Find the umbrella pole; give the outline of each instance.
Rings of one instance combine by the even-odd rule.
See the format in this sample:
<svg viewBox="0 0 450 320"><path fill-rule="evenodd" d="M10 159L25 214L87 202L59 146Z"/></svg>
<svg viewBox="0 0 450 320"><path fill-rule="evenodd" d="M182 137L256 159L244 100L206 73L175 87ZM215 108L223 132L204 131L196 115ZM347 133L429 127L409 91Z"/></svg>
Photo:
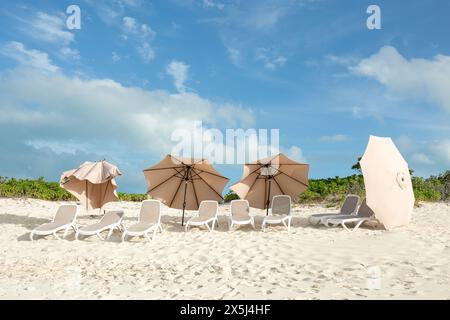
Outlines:
<svg viewBox="0 0 450 320"><path fill-rule="evenodd" d="M266 214L268 217L269 210L270 200L271 184L271 179L269 179L268 193L267 197L266 208Z"/></svg>
<svg viewBox="0 0 450 320"><path fill-rule="evenodd" d="M86 179L86 186L85 190L86 194L86 212L88 212L88 182Z"/></svg>
<svg viewBox="0 0 450 320"><path fill-rule="evenodd" d="M184 224L184 216L186 204L186 199L187 185L187 181L185 181L184 193L183 202L182 220L182 227Z"/></svg>

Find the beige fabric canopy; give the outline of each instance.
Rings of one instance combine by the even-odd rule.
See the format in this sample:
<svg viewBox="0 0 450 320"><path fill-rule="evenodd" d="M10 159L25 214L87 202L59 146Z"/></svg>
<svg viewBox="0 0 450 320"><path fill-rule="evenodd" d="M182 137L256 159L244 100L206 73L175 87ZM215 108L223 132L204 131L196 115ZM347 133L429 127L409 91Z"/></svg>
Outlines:
<svg viewBox="0 0 450 320"><path fill-rule="evenodd" d="M364 178L366 194L367 204L374 212L376 217L388 230L397 227L406 225L410 222L415 200L413 191L411 178L408 165L391 139L383 137L370 136L368 144L360 163Z"/></svg>
<svg viewBox="0 0 450 320"><path fill-rule="evenodd" d="M244 171L241 180L237 183L230 187L240 198L248 200L251 207L262 209L266 209L268 214L271 199L276 195L288 195L295 199L308 188L308 177L309 165L296 162L292 160L280 153L280 154L262 159L255 162L244 165Z"/></svg>
<svg viewBox="0 0 450 320"><path fill-rule="evenodd" d="M219 201L223 200L222 194L224 186L228 183L229 179L221 175L212 166L206 159L201 159L179 158L168 154L161 162L143 171L146 178L148 187L147 193L153 198L159 200L171 208L179 209L183 209L182 222L184 226L184 210L197 210L202 200L214 200Z"/></svg>
<svg viewBox="0 0 450 320"><path fill-rule="evenodd" d="M122 174L117 167L105 161L98 161L96 162L85 162L78 168L64 172L61 177L60 181L60 185L81 201L86 208L86 210L101 208L107 203L118 199L117 190L117 185L114 178Z"/></svg>

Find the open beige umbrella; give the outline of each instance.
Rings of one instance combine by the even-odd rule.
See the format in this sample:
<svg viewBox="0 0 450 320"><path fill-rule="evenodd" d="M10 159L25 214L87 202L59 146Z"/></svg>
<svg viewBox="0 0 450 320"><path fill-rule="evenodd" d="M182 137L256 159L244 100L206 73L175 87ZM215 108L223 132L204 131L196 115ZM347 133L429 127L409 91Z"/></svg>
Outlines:
<svg viewBox="0 0 450 320"><path fill-rule="evenodd" d="M87 210L101 208L107 203L118 199L117 190L116 192L117 185L114 178L122 174L117 167L103 160L104 161L90 162L85 162L78 168L64 172L61 177L60 181L60 185L83 203Z"/></svg>
<svg viewBox="0 0 450 320"><path fill-rule="evenodd" d="M280 153L280 154L262 159L255 162L244 165L244 171L241 180L237 183L230 187L241 199L245 199L249 201L250 206L261 209L266 209L268 215L268 210L270 206L271 199L276 195L288 195L295 199L308 188L308 177L309 165L296 162L292 160Z"/></svg>
<svg viewBox="0 0 450 320"><path fill-rule="evenodd" d="M179 158L168 154L161 162L143 171L146 178L148 187L147 193L152 197L159 200L171 208L182 209L182 225L184 225L184 214L185 210L197 210L202 200L214 200L219 201L223 200L222 194L223 190L229 179L221 175L212 166L206 159L201 159Z"/></svg>
<svg viewBox="0 0 450 320"><path fill-rule="evenodd" d="M407 225L411 218L415 200L413 191L411 178L408 165L391 139L383 137L370 136L368 144L360 163L364 179L366 194L367 204L374 212L376 217L388 230L397 227Z"/></svg>

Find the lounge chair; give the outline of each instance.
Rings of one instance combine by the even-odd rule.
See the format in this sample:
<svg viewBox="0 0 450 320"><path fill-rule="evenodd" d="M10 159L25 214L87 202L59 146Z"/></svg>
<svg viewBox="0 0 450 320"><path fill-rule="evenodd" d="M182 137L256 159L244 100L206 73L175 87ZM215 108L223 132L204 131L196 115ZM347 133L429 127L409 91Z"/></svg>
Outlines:
<svg viewBox="0 0 450 320"><path fill-rule="evenodd" d="M208 200L201 202L198 211L198 216L192 218L187 222L185 227L185 231L188 231L189 226L206 226L209 231L213 231L216 223L218 223L218 201L213 201ZM209 225L211 222L211 228Z"/></svg>
<svg viewBox="0 0 450 320"><path fill-rule="evenodd" d="M310 216L308 220L310 224L314 225L318 225L322 220L323 218L327 218L331 217L333 218L337 218L340 216L355 215L357 210L360 199L361 198L357 195L347 195L347 196L341 208L339 213L332 213L314 214Z"/></svg>
<svg viewBox="0 0 450 320"><path fill-rule="evenodd" d="M286 227L289 232L292 218L291 211L291 197L288 195L278 195L273 197L271 204L271 215L265 217L262 223L262 231L265 232L266 226L268 224L278 224L282 223Z"/></svg>
<svg viewBox="0 0 450 320"><path fill-rule="evenodd" d="M109 230L108 234L106 238L107 241L112 234L115 228L122 230L122 225L121 225L124 214L124 211L107 211L104 215L99 222L79 229L76 234L76 238L78 241L79 235L87 236L96 235L102 240L106 240L101 236L101 232L106 231L104 230Z"/></svg>
<svg viewBox="0 0 450 320"><path fill-rule="evenodd" d="M161 220L161 216L162 206L160 201L156 200L144 200L141 205L140 213L139 215L138 222L128 228L124 228L124 231L122 237L122 241L125 241L128 236L144 236L150 241L154 239L158 230L162 232ZM149 233L152 232L152 237L150 240Z"/></svg>
<svg viewBox="0 0 450 320"><path fill-rule="evenodd" d="M255 228L254 218L249 213L250 208L249 204L247 200L232 200L231 203L231 213L229 229L230 230L232 229L233 225L244 225L251 224L254 230Z"/></svg>
<svg viewBox="0 0 450 320"><path fill-rule="evenodd" d="M368 221L372 220L374 217L374 213L367 204L365 198L360 206L356 215L352 215L337 217L323 218L323 221L321 223L329 227L334 226L341 225L346 231L353 232L358 229L361 224ZM347 225L350 224L356 224L351 230Z"/></svg>
<svg viewBox="0 0 450 320"><path fill-rule="evenodd" d="M54 217L52 222L47 223L43 224L31 231L30 236L30 240L33 241L34 235L48 235L53 234L59 241L66 237L68 231L72 228L77 233L77 228L75 224L78 208L76 205L61 205L58 209ZM57 232L63 230L64 230L63 238L60 238L57 234Z"/></svg>

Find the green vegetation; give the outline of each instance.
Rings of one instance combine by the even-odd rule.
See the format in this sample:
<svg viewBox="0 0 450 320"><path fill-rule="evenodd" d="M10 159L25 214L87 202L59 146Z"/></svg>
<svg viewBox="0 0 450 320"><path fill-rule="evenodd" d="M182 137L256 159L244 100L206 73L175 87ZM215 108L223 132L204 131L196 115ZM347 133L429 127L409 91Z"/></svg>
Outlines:
<svg viewBox="0 0 450 320"><path fill-rule="evenodd" d="M336 205L342 202L347 194L358 194L361 198L365 196L364 182L362 174L359 174L346 177L338 177L323 179L309 179L309 187L305 192L301 194L299 199L301 203L312 203L325 202L331 206ZM416 201L450 201L450 170L437 176L432 176L428 178L416 177L412 177L413 187ZM225 201L230 201L239 197L231 191L225 197Z"/></svg>
<svg viewBox="0 0 450 320"><path fill-rule="evenodd" d="M42 176L38 180L25 179L20 179L0 177L0 197L24 197L55 201L77 200L68 192L59 186L59 183L55 182L46 182ZM146 194L131 194L119 192L119 200L124 201L135 201L139 202L148 198Z"/></svg>
<svg viewBox="0 0 450 320"><path fill-rule="evenodd" d="M364 198L364 183L362 175L356 174L346 177L338 177L323 179L309 179L309 187L300 197L300 202L305 203L312 203L323 202L333 205L340 203L348 193L357 194ZM0 197L27 197L53 201L76 200L73 196L65 190L60 187L58 183L45 181L42 177L36 180L8 178L0 177ZM417 177L413 176L412 180L416 201L450 201L450 170L437 176L432 176L428 178ZM119 192L119 200L126 201L134 201L139 202L148 198L147 194L132 194ZM239 197L231 191L224 196L226 203Z"/></svg>

